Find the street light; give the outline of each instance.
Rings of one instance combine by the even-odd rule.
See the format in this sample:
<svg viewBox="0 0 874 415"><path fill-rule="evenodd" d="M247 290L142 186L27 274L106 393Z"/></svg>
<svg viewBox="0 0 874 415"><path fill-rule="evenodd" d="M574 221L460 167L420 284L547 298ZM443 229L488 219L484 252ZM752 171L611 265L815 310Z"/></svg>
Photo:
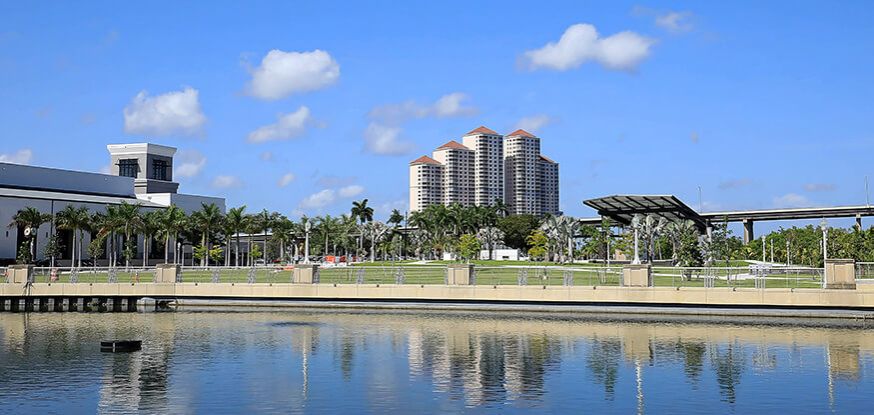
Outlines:
<svg viewBox="0 0 874 415"><path fill-rule="evenodd" d="M827 259L827 240L828 228L828 224L825 218L823 218L820 223L820 228L822 231L823 236L822 243L823 256L824 262L824 267Z"/></svg>
<svg viewBox="0 0 874 415"><path fill-rule="evenodd" d="M304 262L305 264L309 264L309 236L311 228L311 224L308 219L304 224L305 232L305 251L304 253L305 257Z"/></svg>
<svg viewBox="0 0 874 415"><path fill-rule="evenodd" d="M641 214L635 214L632 219L632 226L634 233L634 258L632 264L640 264L641 262L639 255L638 243L639 239L639 231L641 218Z"/></svg>

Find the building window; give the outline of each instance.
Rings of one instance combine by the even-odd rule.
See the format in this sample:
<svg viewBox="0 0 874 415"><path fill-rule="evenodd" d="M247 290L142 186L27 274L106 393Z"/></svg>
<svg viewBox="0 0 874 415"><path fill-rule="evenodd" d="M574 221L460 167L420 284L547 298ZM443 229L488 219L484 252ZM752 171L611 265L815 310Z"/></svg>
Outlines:
<svg viewBox="0 0 874 415"><path fill-rule="evenodd" d="M123 159L118 161L119 171L119 176L137 178L138 169L138 164L137 159Z"/></svg>
<svg viewBox="0 0 874 415"><path fill-rule="evenodd" d="M152 179L166 181L168 180L168 164L166 160L153 160Z"/></svg>

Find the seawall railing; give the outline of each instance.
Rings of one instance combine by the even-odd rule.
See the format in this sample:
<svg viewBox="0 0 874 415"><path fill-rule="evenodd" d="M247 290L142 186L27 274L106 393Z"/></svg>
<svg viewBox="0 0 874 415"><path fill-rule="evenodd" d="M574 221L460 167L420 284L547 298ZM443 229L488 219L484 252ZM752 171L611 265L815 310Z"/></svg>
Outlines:
<svg viewBox="0 0 874 415"><path fill-rule="evenodd" d="M822 288L824 268L788 266L751 266L747 267L652 267L652 286L659 287L748 288ZM583 266L474 266L471 277L471 285L564 286L622 286L623 267ZM373 266L361 265L318 268L312 281L323 284L391 284L448 285L448 267L444 265L400 265ZM67 267L34 267L32 275L32 283L105 283L134 284L155 283L156 268L94 267L71 268ZM288 283L292 281L293 266L235 267L186 267L179 270L177 281L184 283L233 283L237 284L276 283ZM861 263L856 265L856 279L874 278L874 263ZM8 268L0 268L0 282L9 282Z"/></svg>

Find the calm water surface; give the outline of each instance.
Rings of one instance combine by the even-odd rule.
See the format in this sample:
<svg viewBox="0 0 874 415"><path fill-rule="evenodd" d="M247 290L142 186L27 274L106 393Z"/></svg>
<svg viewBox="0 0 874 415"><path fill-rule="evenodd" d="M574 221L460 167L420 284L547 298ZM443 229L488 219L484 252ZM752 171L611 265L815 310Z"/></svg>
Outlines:
<svg viewBox="0 0 874 415"><path fill-rule="evenodd" d="M377 313L294 310L274 312L177 312L142 314L52 313L0 314L0 414L61 412L232 413L248 412L357 413L512 413L516 412L675 413L869 413L874 409L874 331L863 326L840 328L752 325L727 322L637 322L505 313ZM99 341L113 338L143 339L143 351L130 354L99 353Z"/></svg>

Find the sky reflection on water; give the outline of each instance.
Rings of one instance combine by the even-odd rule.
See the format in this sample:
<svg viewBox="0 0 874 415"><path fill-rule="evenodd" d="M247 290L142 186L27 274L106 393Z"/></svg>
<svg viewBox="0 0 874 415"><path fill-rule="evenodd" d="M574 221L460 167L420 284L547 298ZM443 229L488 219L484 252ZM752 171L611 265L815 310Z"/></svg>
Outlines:
<svg viewBox="0 0 874 415"><path fill-rule="evenodd" d="M126 412L171 413L272 411L318 413L327 411L352 413L519 412L534 408L539 412L690 413L863 412L869 410L874 344L874 331L863 326L836 328L685 322L609 321L586 318L565 319L532 314L446 313L373 313L294 310L277 312L185 312L146 314L86 314L70 313L0 314L0 413L45 412ZM130 354L100 354L98 341L111 338L142 338L143 351Z"/></svg>

